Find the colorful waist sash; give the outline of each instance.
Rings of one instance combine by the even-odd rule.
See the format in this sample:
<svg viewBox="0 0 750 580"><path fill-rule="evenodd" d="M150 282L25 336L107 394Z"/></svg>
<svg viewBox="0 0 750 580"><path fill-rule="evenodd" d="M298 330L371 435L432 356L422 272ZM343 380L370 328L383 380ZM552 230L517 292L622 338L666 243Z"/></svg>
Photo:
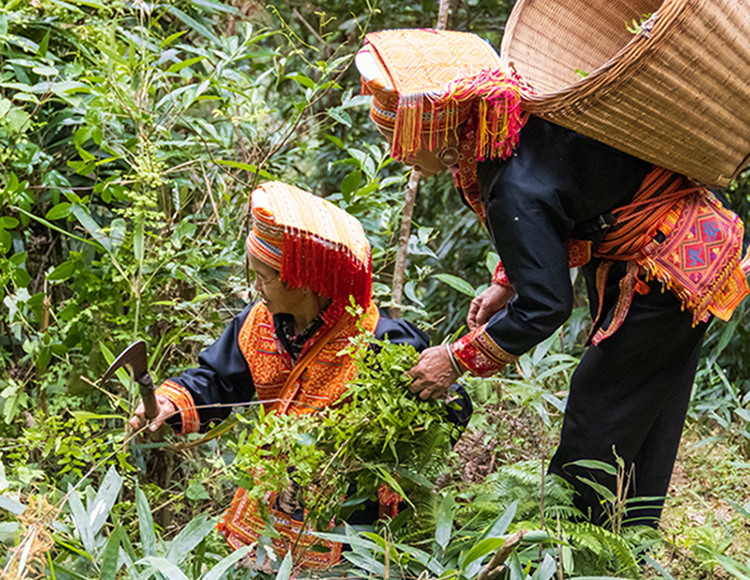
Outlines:
<svg viewBox="0 0 750 580"><path fill-rule="evenodd" d="M621 293L612 322L606 330L599 329L591 341L596 344L614 333L623 322L635 292L647 293L649 288L638 279L639 267L645 271L647 280L658 280L674 293L693 315L693 325L707 321L712 314L726 321L749 291L746 275L741 266L744 226L738 216L724 207L707 188L693 185L684 177L657 167L644 180L632 203L615 211L619 220L604 236L593 256L604 259L597 272L597 286L600 300L599 313L607 276L613 261L629 261L628 272L620 284Z"/></svg>

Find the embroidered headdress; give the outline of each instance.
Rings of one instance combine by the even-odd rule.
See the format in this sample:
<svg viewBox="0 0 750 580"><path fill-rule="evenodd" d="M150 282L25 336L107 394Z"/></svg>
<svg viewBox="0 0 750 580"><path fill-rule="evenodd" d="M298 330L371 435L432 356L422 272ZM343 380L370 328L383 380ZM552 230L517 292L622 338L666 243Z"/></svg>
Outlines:
<svg viewBox="0 0 750 580"><path fill-rule="evenodd" d="M280 272L280 276L291 288L306 287L321 295L329 297L336 301L348 301L351 295L359 306L368 306L371 295L372 268L370 247L359 220L327 201L303 190L281 182L270 182L262 185L252 192L252 207L253 225L246 241L247 250L262 261Z"/></svg>
<svg viewBox="0 0 750 580"><path fill-rule="evenodd" d="M440 133L446 136L452 131L459 137L458 128L468 120L474 133L476 160L508 156L517 142L520 128L520 93L515 82L502 73L500 57L488 43L472 33L425 29L382 30L365 36L365 44L356 57L356 65L362 76L362 94L373 94L371 117L378 126L394 133L391 156L402 161L420 151L423 136L431 149ZM459 140L467 138L463 130Z"/></svg>

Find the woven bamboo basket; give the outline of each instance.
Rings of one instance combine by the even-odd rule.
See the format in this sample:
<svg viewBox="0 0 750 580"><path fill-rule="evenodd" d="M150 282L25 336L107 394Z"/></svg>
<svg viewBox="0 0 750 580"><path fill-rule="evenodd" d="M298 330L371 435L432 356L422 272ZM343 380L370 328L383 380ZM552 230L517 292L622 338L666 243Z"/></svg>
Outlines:
<svg viewBox="0 0 750 580"><path fill-rule="evenodd" d="M508 22L500 51L505 69L518 73L525 83L521 104L525 110L648 161L710 185L726 186L750 161L750 0L518 0Z"/></svg>

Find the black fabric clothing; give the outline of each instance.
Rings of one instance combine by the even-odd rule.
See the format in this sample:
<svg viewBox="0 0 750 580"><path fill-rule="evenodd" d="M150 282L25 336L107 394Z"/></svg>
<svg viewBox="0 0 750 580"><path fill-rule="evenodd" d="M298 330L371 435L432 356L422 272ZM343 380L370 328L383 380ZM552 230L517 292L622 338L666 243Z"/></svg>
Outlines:
<svg viewBox="0 0 750 580"><path fill-rule="evenodd" d="M485 331L502 349L519 356L552 334L569 316L574 298L568 266L567 242L573 237L597 242L610 220L609 212L630 201L652 165L534 116L521 131L519 145L512 158L479 163L478 176L486 210L487 226L508 277L518 297L490 319ZM653 282L647 295L636 294L623 325L610 337L588 349L572 378L560 442L549 469L568 480L577 489L576 506L600 525L606 517L596 493L577 476L593 478L614 489L614 479L567 465L576 460L594 459L614 464L613 448L636 472L629 491L631 496L657 497L627 516L632 523L657 524L678 447L706 324L692 328L692 313L682 310L678 299ZM619 263L610 270L600 324L606 328L612 319L626 265ZM595 284L596 260L583 268L593 312L598 306Z"/></svg>
<svg viewBox="0 0 750 580"><path fill-rule="evenodd" d="M702 323L692 328L692 313L682 309L679 299L670 292L662 292L660 282L650 282L650 293L644 296L636 293L625 321L615 333L597 346L589 347L572 377L559 448L551 460L550 471L566 479L577 488L575 505L596 524L606 523L606 512L595 490L578 478L584 477L615 489L616 479L603 472L569 465L576 460L593 459L613 464L616 454L624 460L628 470L634 465L634 473L628 478L628 497L654 498L630 506L624 523L656 526L660 517L663 501L667 493L707 323ZM609 314L603 325L606 329L619 296L619 281L624 276L625 264L616 264L610 274L604 298L603 312ZM594 275L596 262L583 268L588 280ZM588 299L595 302L595 294Z"/></svg>
<svg viewBox="0 0 750 580"><path fill-rule="evenodd" d="M255 393L253 381L247 362L240 348L238 339L241 328L254 304L250 304L232 320L219 338L199 355L199 367L186 370L180 377L169 379L184 387L193 397L200 419L201 431L207 430L211 423L225 419L230 414L232 407L253 400ZM375 338L398 344L409 344L420 352L429 346L429 336L408 321L390 319L381 311L379 321L375 331ZM468 393L462 387L458 387L459 401L447 410L447 420L461 427L467 425L473 409ZM273 318L277 338L284 334L279 325L284 324L284 318L275 314ZM178 414L167 421L175 431L181 431L181 418ZM284 338L279 340L284 347Z"/></svg>
<svg viewBox="0 0 750 580"><path fill-rule="evenodd" d="M569 130L532 116L521 131L518 148L507 160L479 162L478 178L484 201L488 230L501 259L507 276L517 293L517 299L489 321L487 332L499 346L512 355L521 355L552 334L570 315L573 303L573 291L569 274L567 244L574 230L592 235L602 230L592 229L591 224L616 207L630 201L652 165Z"/></svg>

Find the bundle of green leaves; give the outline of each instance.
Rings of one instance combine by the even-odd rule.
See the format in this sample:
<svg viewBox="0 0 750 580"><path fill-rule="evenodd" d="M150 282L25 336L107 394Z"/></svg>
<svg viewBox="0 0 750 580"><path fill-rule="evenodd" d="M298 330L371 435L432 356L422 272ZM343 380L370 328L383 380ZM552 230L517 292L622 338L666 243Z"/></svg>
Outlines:
<svg viewBox="0 0 750 580"><path fill-rule="evenodd" d="M240 420L249 426L239 441L236 465L239 483L258 501L269 492L293 489L298 502L306 509L306 521L326 526L335 517L344 519L368 500L375 500L383 483L410 505L415 494L430 493L435 480L445 465L454 426L446 421L446 401L424 401L407 390L411 379L403 374L417 363L418 354L413 347L378 340L371 334L363 332L341 356L352 356L359 371L339 401L331 407L303 415L266 413L260 407L255 417L245 415Z"/></svg>

